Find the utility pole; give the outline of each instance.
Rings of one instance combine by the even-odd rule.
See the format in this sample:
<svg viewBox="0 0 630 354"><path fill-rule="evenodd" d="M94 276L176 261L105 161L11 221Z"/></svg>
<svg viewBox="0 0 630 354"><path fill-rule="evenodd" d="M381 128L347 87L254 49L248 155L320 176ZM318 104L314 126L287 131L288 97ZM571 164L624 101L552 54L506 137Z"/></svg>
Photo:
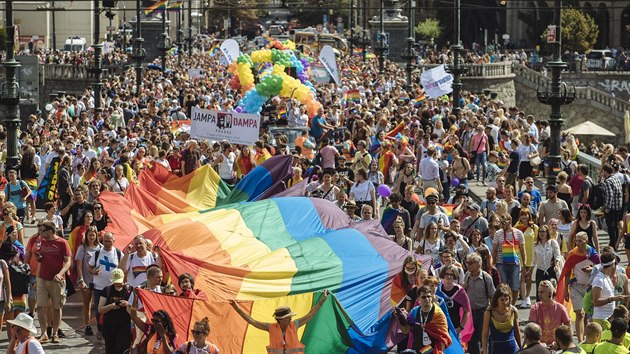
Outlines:
<svg viewBox="0 0 630 354"><path fill-rule="evenodd" d="M385 41L385 36L386 34L384 28L384 18L385 14L384 9L384 0L380 0L379 28L379 32L377 40L375 44L375 50L378 54L379 68L379 73L383 76L384 72L385 53L388 49L388 45Z"/></svg>
<svg viewBox="0 0 630 354"><path fill-rule="evenodd" d="M408 94L411 94L413 89L412 82L412 63L416 56L414 45L414 39L413 35L414 25L412 21L412 0L407 0L408 26L408 35L406 40L407 44L404 56L406 60L405 73L406 71L406 89Z"/></svg>
<svg viewBox="0 0 630 354"><path fill-rule="evenodd" d="M553 43L553 60L546 65L551 69L551 81L546 85L537 89L537 97L540 102L551 106L551 111L549 120L550 130L550 139L549 155L546 159L550 166L547 185L556 185L556 178L561 162L560 150L561 136L561 128L564 123L563 117L561 111L561 106L572 103L575 98L576 94L574 86L568 86L565 82L561 81L561 71L568 66L561 60L561 16L562 0L556 0L554 12L554 25L548 27L548 42ZM550 31L555 31L554 37Z"/></svg>
<svg viewBox="0 0 630 354"><path fill-rule="evenodd" d="M166 58L167 52L170 48L170 40L168 36L166 25L166 17L168 13L168 0L162 13L162 31L160 44L158 48L157 48L161 53L162 72L165 73L166 71Z"/></svg>
<svg viewBox="0 0 630 354"><path fill-rule="evenodd" d="M187 38L188 44L188 52L189 56L192 56L193 52L193 48L192 27L192 0L188 0L188 40Z"/></svg>
<svg viewBox="0 0 630 354"><path fill-rule="evenodd" d="M176 40L177 40L176 44L178 49L177 53L178 55L178 64L181 65L182 61L182 55L184 54L183 43L183 38L184 32L182 28L182 18L183 16L182 11L182 7L180 7L177 11L177 35Z"/></svg>
<svg viewBox="0 0 630 354"><path fill-rule="evenodd" d="M38 5L35 10L41 11L52 12L52 16L51 20L52 24L52 33L51 37L53 51L57 50L56 27L56 11L63 11L67 9L62 6L56 6L55 1L51 1L50 6L44 5Z"/></svg>
<svg viewBox="0 0 630 354"><path fill-rule="evenodd" d="M15 44L14 40L15 36L15 26L13 22L13 0L7 0L5 9L6 15L5 17L7 33L7 37L6 46L7 44L6 59L2 64L6 72L6 80L2 85L0 91L0 104L6 107L6 115L3 122L7 130L7 152L5 172L8 174L9 169L17 167L19 163L18 150L18 129L20 124L19 105L19 85L16 78L16 72L21 66L19 62L15 60L15 55L14 50Z"/></svg>

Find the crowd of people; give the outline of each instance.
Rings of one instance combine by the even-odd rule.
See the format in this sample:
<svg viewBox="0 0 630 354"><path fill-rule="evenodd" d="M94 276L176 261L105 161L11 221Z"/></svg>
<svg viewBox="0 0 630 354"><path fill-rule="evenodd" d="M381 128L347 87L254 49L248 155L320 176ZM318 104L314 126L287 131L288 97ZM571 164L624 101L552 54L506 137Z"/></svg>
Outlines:
<svg viewBox="0 0 630 354"><path fill-rule="evenodd" d="M288 188L306 180L304 196L327 199L345 211L352 222L379 219L390 239L409 251L409 257L392 283L408 294L393 311L403 339L396 343L398 352L419 353L428 346L437 354L453 344L447 328L452 325L468 353L546 353L547 346L571 353L580 352L573 343L573 332L587 353L628 353L627 329L630 294L627 272L616 253L621 245L630 255L630 157L626 146L605 146L600 171L591 171L577 160L578 140L572 135L563 136L561 171L549 170L550 129L544 118L527 115L526 108L510 107L481 93L465 92L458 103L462 113L454 115L451 99L426 99L415 75L411 92L406 90L404 69L389 61L381 74L376 60L352 56L339 58L342 84L316 84L317 98L323 107L311 118L303 104L274 98L262 108L269 121L265 121L255 146L191 139L188 130L171 130L172 122L189 119L193 107L232 111L244 94L228 85L229 69L205 53L168 59L169 73L147 69L139 86L132 71L104 82L101 111L96 109L93 88L52 100L43 111L30 116L26 129L19 134L20 165L1 165L8 178L2 181L0 198L3 220L0 226L1 312L6 319L11 354L27 345L30 353L43 352L42 344L64 340L60 325L67 295L73 291L82 293L84 336L94 335L93 322L97 318L96 337L104 340L107 354L122 353L130 347L162 353L219 353L220 343L210 343L208 319L194 323L193 339L175 348L175 332L170 313L157 310L148 321L136 289L192 297L198 296L191 274L178 274L168 283L163 277L159 251L141 234L127 247L117 250L99 194L106 190L123 195L145 169L159 164L181 177L204 165L211 165L225 182L233 184L273 155L293 154L293 177L286 182ZM317 309L296 321L290 308L279 308L274 315L278 323L261 323L233 306L249 324L270 332L270 349L301 349L296 330L310 320ZM45 205L46 217L36 218L36 191L56 159L60 161L55 199ZM268 127L280 124L302 125L307 124L294 142L281 134L270 136ZM557 173L557 183L545 186L545 201L535 183L538 176ZM529 322L521 334L516 304L529 310ZM487 191L480 204L474 201L469 187L475 185ZM597 227L605 225L611 243L601 246ZM189 79L186 68L204 68L205 77ZM74 232L82 243L72 250L65 239ZM23 232L26 224L37 224L37 232L27 240ZM71 54L61 59L41 59L74 63L83 55ZM360 100L345 100L347 90L359 90ZM573 326L564 301L570 301L576 317ZM32 323L35 314L41 328L37 340L28 334L38 332ZM430 256L431 264L418 264L419 255ZM0 126L0 140L6 141L6 131ZM285 119L278 113L285 108L289 113Z"/></svg>

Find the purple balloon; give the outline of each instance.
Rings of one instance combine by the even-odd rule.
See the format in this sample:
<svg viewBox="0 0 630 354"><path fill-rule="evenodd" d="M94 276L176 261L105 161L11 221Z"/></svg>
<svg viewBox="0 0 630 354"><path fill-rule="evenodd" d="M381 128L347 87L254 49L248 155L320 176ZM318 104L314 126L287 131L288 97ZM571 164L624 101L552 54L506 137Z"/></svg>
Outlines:
<svg viewBox="0 0 630 354"><path fill-rule="evenodd" d="M392 192L389 186L385 184L381 184L378 188L378 194L382 197L386 198L390 196L392 193Z"/></svg>
<svg viewBox="0 0 630 354"><path fill-rule="evenodd" d="M235 108L235 112L240 113L244 112L243 111L243 107L239 106Z"/></svg>
<svg viewBox="0 0 630 354"><path fill-rule="evenodd" d="M451 185L454 187L458 186L460 183L459 179L455 177L454 176L451 180Z"/></svg>

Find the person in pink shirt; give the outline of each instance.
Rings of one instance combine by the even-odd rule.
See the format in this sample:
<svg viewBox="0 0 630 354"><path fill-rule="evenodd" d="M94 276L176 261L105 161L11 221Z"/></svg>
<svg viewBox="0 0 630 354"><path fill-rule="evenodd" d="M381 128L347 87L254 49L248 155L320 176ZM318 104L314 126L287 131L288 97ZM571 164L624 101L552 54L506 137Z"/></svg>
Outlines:
<svg viewBox="0 0 630 354"><path fill-rule="evenodd" d="M487 154L489 151L489 142L488 137L485 133L485 129L483 125L478 125L476 128L476 132L473 136L471 140L470 147L470 155L475 157L475 164L477 183L478 185L481 181L485 186L486 184L485 180L487 169L486 164L487 158ZM481 180L480 178L480 169L482 170Z"/></svg>
<svg viewBox="0 0 630 354"><path fill-rule="evenodd" d="M319 151L322 159L321 165L323 169L335 169L336 164L335 163L335 159L340 155L338 150L334 146L334 141L327 138L324 138L322 142L323 148Z"/></svg>
<svg viewBox="0 0 630 354"><path fill-rule="evenodd" d="M564 305L554 300L555 287L549 280L545 280L539 283L538 294L540 301L532 305L529 316L529 321L536 323L540 326L542 330L541 343L550 344L554 342L554 330L561 325L565 325L570 326L570 317Z"/></svg>

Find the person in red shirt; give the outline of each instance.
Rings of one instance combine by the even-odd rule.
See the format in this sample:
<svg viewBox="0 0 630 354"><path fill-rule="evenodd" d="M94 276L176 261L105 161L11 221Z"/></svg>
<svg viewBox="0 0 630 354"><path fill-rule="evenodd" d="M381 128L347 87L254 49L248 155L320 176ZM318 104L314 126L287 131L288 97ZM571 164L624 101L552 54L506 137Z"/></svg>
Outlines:
<svg viewBox="0 0 630 354"><path fill-rule="evenodd" d="M49 221L43 221L39 230L42 240L41 246L39 252L34 254L37 260L40 264L37 280L37 305L38 317L40 324L40 328L46 328L48 323L47 318L47 306L51 300L53 311L53 334L51 339L52 343L61 343L57 334L61 320L61 309L66 300L65 292L66 286L66 275L71 265L71 253L70 248L66 240L57 236L55 223ZM49 339L46 333L43 333L39 339L41 343L46 343Z"/></svg>

